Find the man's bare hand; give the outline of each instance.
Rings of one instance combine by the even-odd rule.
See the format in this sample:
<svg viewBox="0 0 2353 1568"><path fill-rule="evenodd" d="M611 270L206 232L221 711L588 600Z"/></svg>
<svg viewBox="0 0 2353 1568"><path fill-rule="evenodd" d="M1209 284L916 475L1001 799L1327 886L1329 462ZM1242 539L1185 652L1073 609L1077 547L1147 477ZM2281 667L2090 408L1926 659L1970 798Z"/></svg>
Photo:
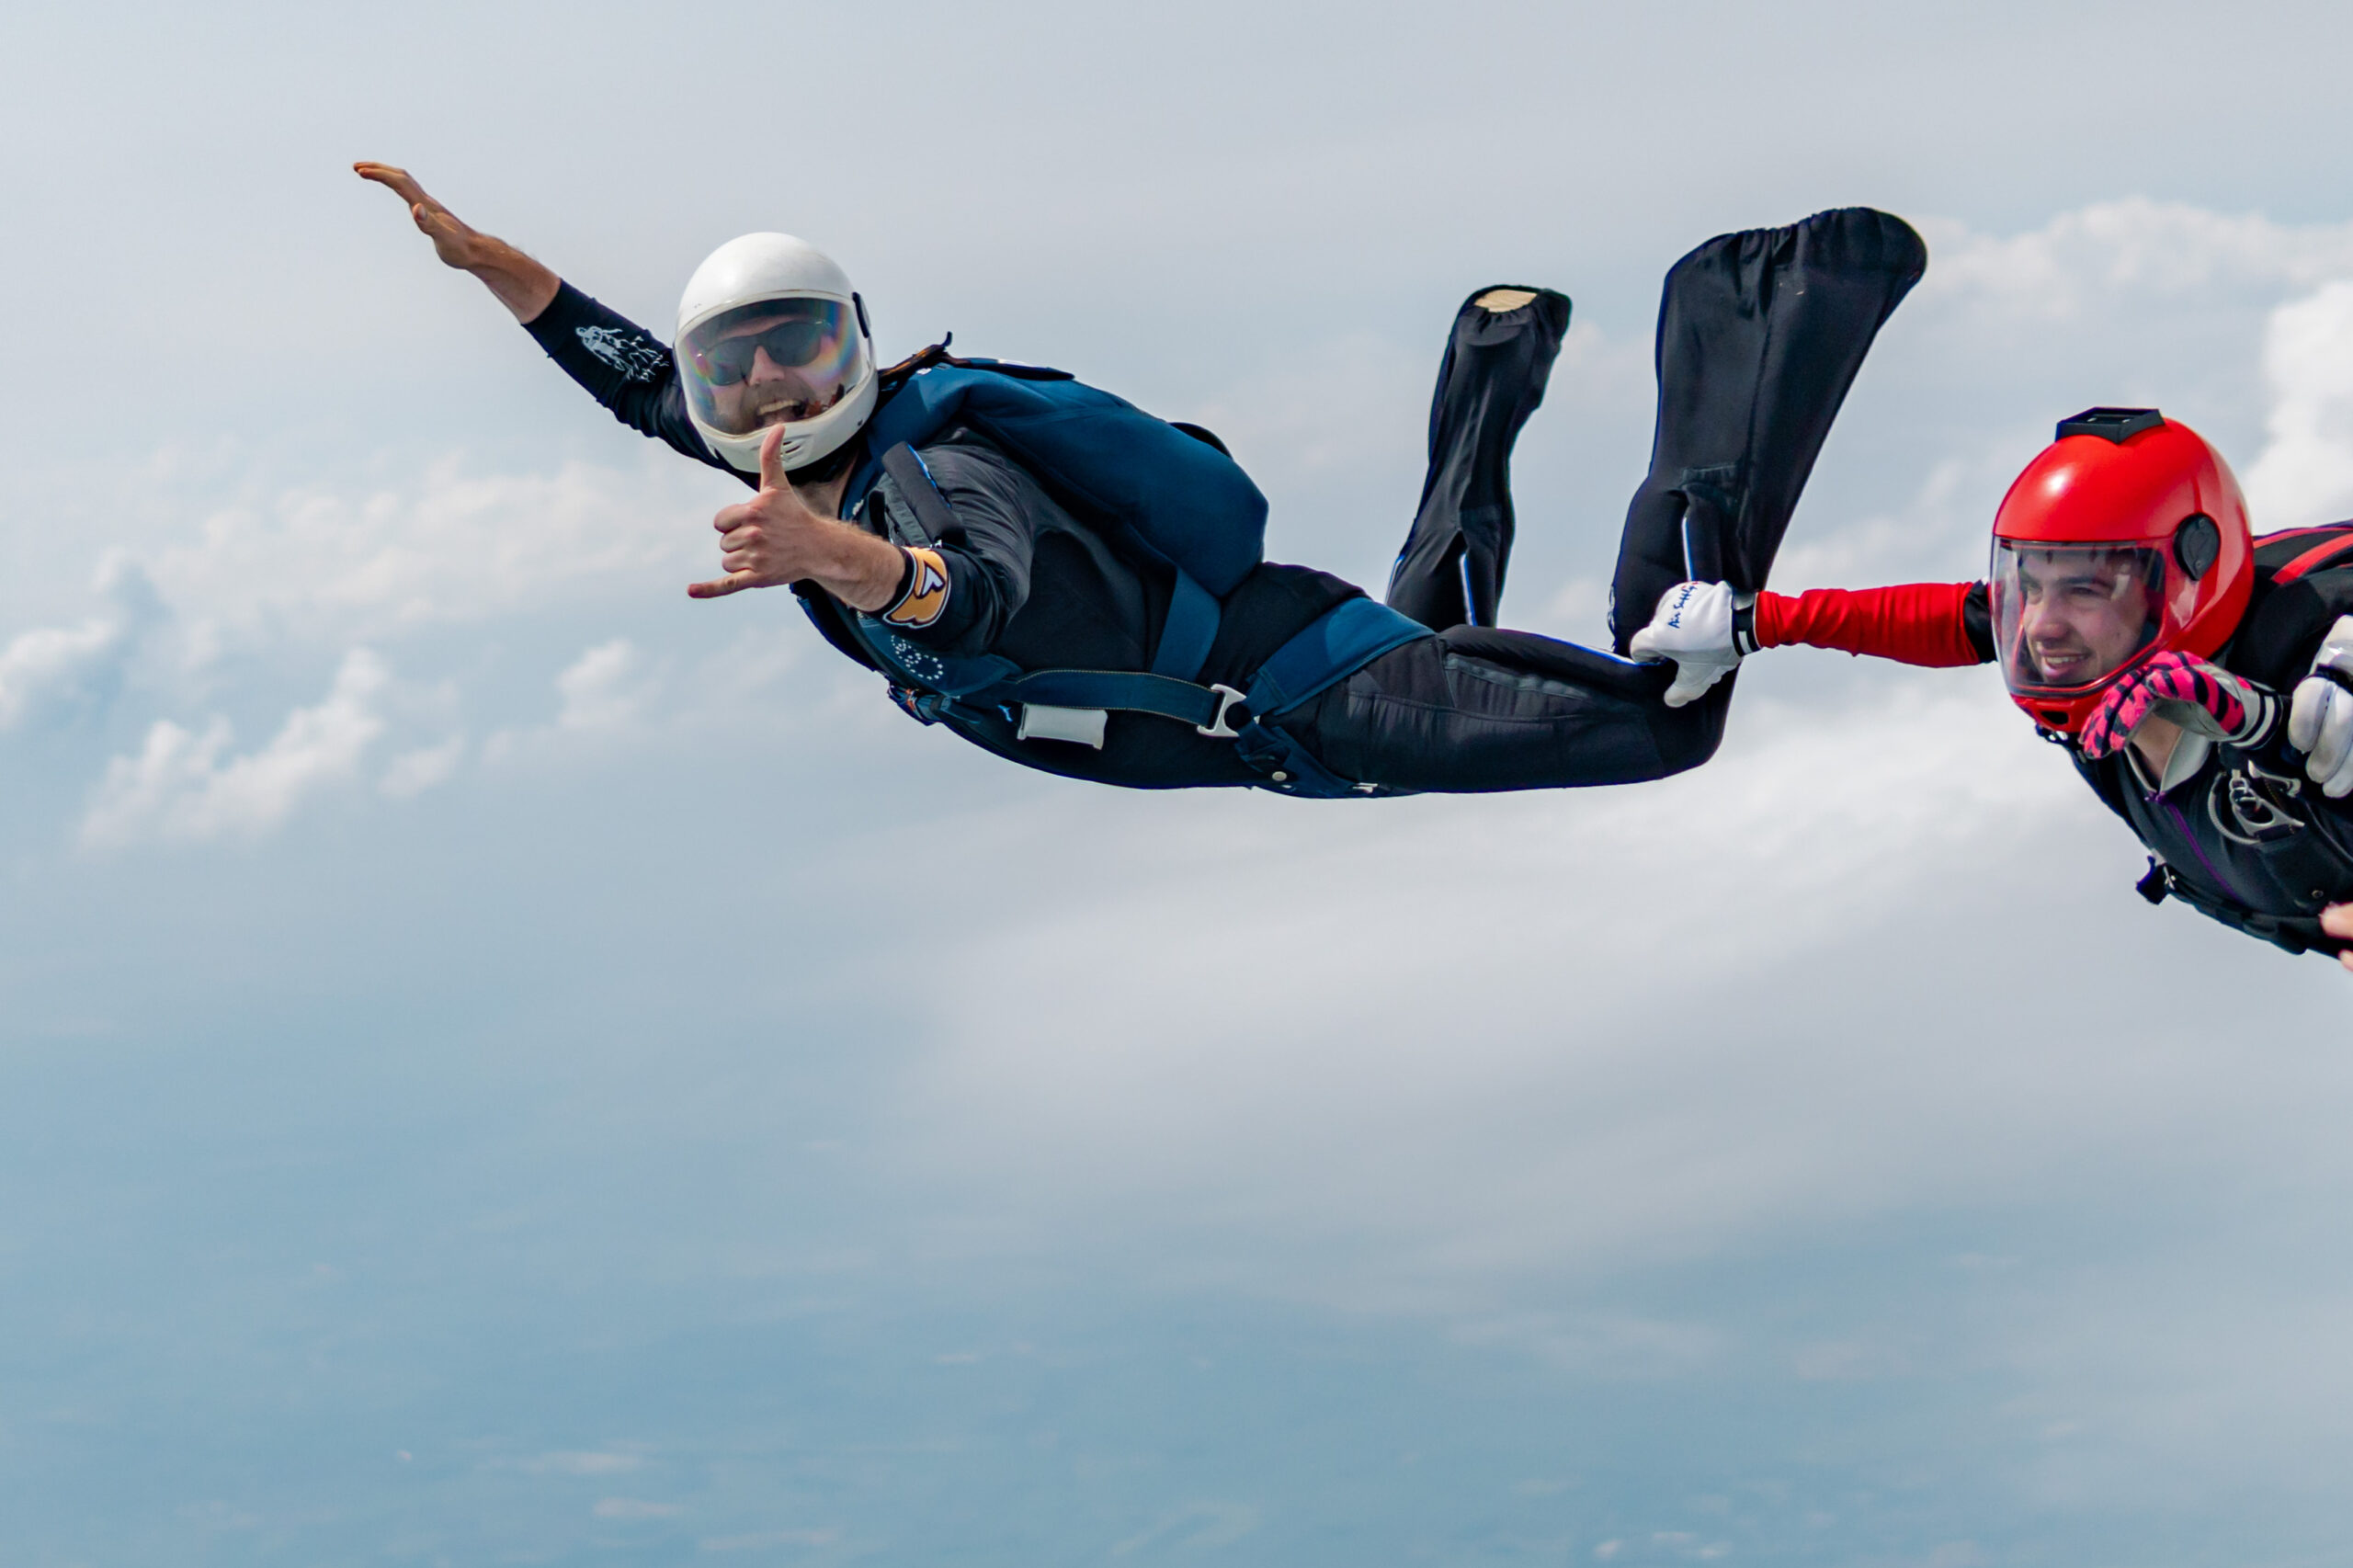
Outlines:
<svg viewBox="0 0 2353 1568"><path fill-rule="evenodd" d="M408 203L413 222L433 243L438 256L448 267L472 272L523 323L535 319L555 298L562 281L554 272L504 241L474 230L427 193L406 170L381 163L362 160L352 166L360 177L386 187Z"/></svg>
<svg viewBox="0 0 2353 1568"><path fill-rule="evenodd" d="M791 484L779 457L785 428L769 429L760 449L761 488L751 500L723 508L715 516L714 528L720 532L725 576L688 585L693 598L717 598L745 589L813 580L855 608L872 611L885 608L896 593L904 570L904 557L897 547L823 514ZM824 486L819 497L838 500L839 483Z"/></svg>
<svg viewBox="0 0 2353 1568"><path fill-rule="evenodd" d="M2353 902L2333 905L2322 913L2321 921L2323 927L2328 934L2340 938L2353 940ZM2353 971L2353 950L2340 954L2340 960L2348 971Z"/></svg>
<svg viewBox="0 0 2353 1568"><path fill-rule="evenodd" d="M482 255L483 237L429 195L407 170L371 161L359 161L352 166L362 178L382 185L409 204L411 215L419 230L433 241L438 257L449 267L471 270Z"/></svg>

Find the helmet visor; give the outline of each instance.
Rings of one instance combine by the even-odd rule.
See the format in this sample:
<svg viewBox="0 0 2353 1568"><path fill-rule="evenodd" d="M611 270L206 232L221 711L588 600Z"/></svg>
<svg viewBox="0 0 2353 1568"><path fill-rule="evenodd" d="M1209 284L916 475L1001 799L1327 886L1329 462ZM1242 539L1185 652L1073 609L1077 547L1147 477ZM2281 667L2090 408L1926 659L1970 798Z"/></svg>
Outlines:
<svg viewBox="0 0 2353 1568"><path fill-rule="evenodd" d="M677 355L684 390L699 423L728 435L746 435L768 426L813 419L837 404L860 383L866 369L863 341L850 307L835 300L805 298L775 299L731 309L692 327L680 340Z"/></svg>
<svg viewBox="0 0 2353 1568"><path fill-rule="evenodd" d="M2159 637L2165 616L2166 555L2163 550L2140 543L2054 546L2029 541L1996 539L1990 586L1995 645L2009 688L2016 694L2052 697L2089 691L2123 668Z"/></svg>

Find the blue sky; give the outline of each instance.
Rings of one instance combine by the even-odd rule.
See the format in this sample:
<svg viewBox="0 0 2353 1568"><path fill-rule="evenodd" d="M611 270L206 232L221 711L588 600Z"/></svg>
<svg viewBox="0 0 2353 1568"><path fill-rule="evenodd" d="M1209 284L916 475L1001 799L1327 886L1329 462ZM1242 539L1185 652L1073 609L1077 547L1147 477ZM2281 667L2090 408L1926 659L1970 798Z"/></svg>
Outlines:
<svg viewBox="0 0 2353 1568"><path fill-rule="evenodd" d="M772 594L692 605L710 512L738 492L613 426L347 165L377 156L658 331L695 261L745 229L800 232L852 269L891 355L930 340L1053 364L1225 436L1273 499L1272 553L1377 581L1413 508L1429 379L1455 302L1499 279L1563 288L1577 324L1516 466L1522 535L1506 618L1591 639L1619 517L1647 455L1649 322L1665 265L1710 233L1868 200L1914 220L1933 259L1862 374L1776 574L1779 587L1970 576L2000 491L2060 416L2096 401L2159 403L2231 455L2267 528L2353 514L2353 250L2334 79L2353 24L2325 8L1950 9L1105 7L413 7L367 19L296 6L12 14L0 74L12 369L0 392L0 1561L39 1564L1176 1562L2091 1564L2339 1562L2348 1446L2353 982L2131 897L2141 856L1980 672L1906 673L1796 650L1752 664L1724 753L1700 774L1638 790L1349 804L1102 791L1012 769L906 722Z"/></svg>

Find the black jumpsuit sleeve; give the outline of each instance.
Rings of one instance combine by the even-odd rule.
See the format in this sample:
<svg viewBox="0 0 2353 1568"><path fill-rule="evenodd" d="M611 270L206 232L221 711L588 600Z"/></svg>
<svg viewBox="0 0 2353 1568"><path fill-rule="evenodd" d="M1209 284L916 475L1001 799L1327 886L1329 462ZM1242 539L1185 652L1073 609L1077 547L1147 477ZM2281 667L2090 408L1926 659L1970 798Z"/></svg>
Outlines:
<svg viewBox="0 0 2353 1568"><path fill-rule="evenodd" d="M747 477L710 451L689 419L670 349L649 333L564 281L553 301L525 327L555 363L625 425L698 460Z"/></svg>
<svg viewBox="0 0 2353 1568"><path fill-rule="evenodd" d="M1964 631L1980 664L1994 663L1997 655L1992 624L1989 584L1980 581L1971 585L1963 603L1962 618Z"/></svg>

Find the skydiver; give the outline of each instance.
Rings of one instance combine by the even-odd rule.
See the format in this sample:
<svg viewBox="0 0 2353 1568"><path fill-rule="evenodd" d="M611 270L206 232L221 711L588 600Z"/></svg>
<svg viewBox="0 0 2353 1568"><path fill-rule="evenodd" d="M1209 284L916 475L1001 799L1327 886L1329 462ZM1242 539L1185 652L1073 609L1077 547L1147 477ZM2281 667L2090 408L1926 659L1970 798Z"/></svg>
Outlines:
<svg viewBox="0 0 2353 1568"><path fill-rule="evenodd" d="M1673 703L1730 672L1746 653L1796 642L1936 668L1999 662L2012 699L2150 852L2139 892L2154 904L2170 897L2291 952L2334 953L2353 971L2353 521L2254 536L2237 482L2221 454L2187 426L2151 409L2098 407L2058 424L2056 437L2015 480L1995 514L1988 581L1760 596L1745 608L1726 584L1683 583L1668 597L1686 606L1681 626L1654 635L1683 673Z"/></svg>
<svg viewBox="0 0 2353 1568"><path fill-rule="evenodd" d="M1818 450L1877 330L1923 271L1925 248L1902 221L1864 208L1827 211L1786 228L1724 234L1690 252L1668 274L1657 332L1659 402L1652 469L1628 513L1615 576L1610 653L1495 625L1514 528L1507 460L1562 345L1571 302L1552 290L1504 285L1477 292L1458 312L1435 395L1423 499L1381 605L1331 574L1257 559L1265 501L1208 431L1167 425L1051 372L949 355L945 340L893 368L876 363L865 303L833 261L789 235L748 234L720 248L693 275L681 303L675 351L515 248L461 222L402 169L362 162L356 172L400 195L444 263L480 278L555 362L624 423L756 487L755 497L717 513L723 575L689 587L698 599L787 584L829 643L885 676L902 707L1003 756L1060 775L1139 787L1255 786L1311 798L1583 786L1657 778L1703 763L1722 736L1730 682L1689 702L1663 702L1675 671L1630 658L1632 633L1677 579L1722 576L1745 594L1760 589Z"/></svg>

